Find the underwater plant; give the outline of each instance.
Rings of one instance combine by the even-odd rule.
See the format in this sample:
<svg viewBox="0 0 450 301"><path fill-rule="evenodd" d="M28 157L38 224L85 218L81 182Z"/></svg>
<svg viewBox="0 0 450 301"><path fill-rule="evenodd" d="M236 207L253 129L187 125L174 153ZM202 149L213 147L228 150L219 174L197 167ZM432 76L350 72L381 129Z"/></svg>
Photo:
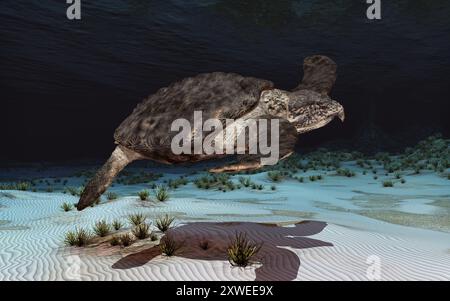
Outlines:
<svg viewBox="0 0 450 301"><path fill-rule="evenodd" d="M130 214L128 217L129 222L133 225L136 226L145 222L146 218L147 217L140 213L136 213L134 214Z"/></svg>
<svg viewBox="0 0 450 301"><path fill-rule="evenodd" d="M248 177L241 177L240 176L239 181L244 187L248 187L251 186L252 182L250 178Z"/></svg>
<svg viewBox="0 0 450 301"><path fill-rule="evenodd" d="M118 198L118 195L115 193L113 192L109 192L106 194L107 200L114 200Z"/></svg>
<svg viewBox="0 0 450 301"><path fill-rule="evenodd" d="M383 183L383 187L393 187L394 185L392 181L384 181Z"/></svg>
<svg viewBox="0 0 450 301"><path fill-rule="evenodd" d="M244 233L236 233L234 240L232 240L227 250L228 259L231 265L236 266L244 267L248 265L252 257L256 255L260 250L263 244L259 244L249 241Z"/></svg>
<svg viewBox="0 0 450 301"><path fill-rule="evenodd" d="M130 233L127 233L120 235L119 240L120 238L120 244L124 247L130 246L134 241L132 235Z"/></svg>
<svg viewBox="0 0 450 301"><path fill-rule="evenodd" d="M145 239L149 237L151 233L150 232L150 227L149 225L145 223L142 223L136 226L132 229L132 233L136 238L141 239Z"/></svg>
<svg viewBox="0 0 450 301"><path fill-rule="evenodd" d="M148 200L148 199L150 195L148 191L147 190L143 190L139 192L138 195L140 199L141 200L143 201Z"/></svg>
<svg viewBox="0 0 450 301"><path fill-rule="evenodd" d="M80 186L82 187L77 188L71 187L67 187L65 190L65 191L73 196L80 196L84 190L84 187Z"/></svg>
<svg viewBox="0 0 450 301"><path fill-rule="evenodd" d="M268 178L272 181L274 182L278 182L282 180L283 178L283 176L281 172L279 171L269 171L267 174Z"/></svg>
<svg viewBox="0 0 450 301"><path fill-rule="evenodd" d="M26 191L30 189L32 185L30 182L18 182L20 183L4 184L0 184L0 190L13 190Z"/></svg>
<svg viewBox="0 0 450 301"><path fill-rule="evenodd" d="M71 211L73 209L73 205L70 203L65 202L61 205L61 209L66 212Z"/></svg>
<svg viewBox="0 0 450 301"><path fill-rule="evenodd" d="M355 175L356 174L352 171L348 169L343 169L339 168L341 169L337 169L337 175L341 176L350 177L354 177Z"/></svg>
<svg viewBox="0 0 450 301"><path fill-rule="evenodd" d="M163 202L168 200L170 196L166 187L167 186L158 186L155 190L155 196L158 201Z"/></svg>
<svg viewBox="0 0 450 301"><path fill-rule="evenodd" d="M161 217L157 218L156 222L155 222L157 227L160 231L165 232L169 229L175 218L174 217L170 217L167 213L164 217Z"/></svg>
<svg viewBox="0 0 450 301"><path fill-rule="evenodd" d="M98 236L103 237L107 235L111 231L111 227L105 220L101 220L96 222L93 228L94 231Z"/></svg>
<svg viewBox="0 0 450 301"><path fill-rule="evenodd" d="M64 242L65 241L66 245L73 246L81 247L87 245L92 238L92 234L88 231L82 228L78 228L74 231L70 231L66 233Z"/></svg>
<svg viewBox="0 0 450 301"><path fill-rule="evenodd" d="M161 240L159 246L160 249L163 254L170 257L171 256L175 255L176 252L182 247L183 243L176 242L171 235L166 235Z"/></svg>
<svg viewBox="0 0 450 301"><path fill-rule="evenodd" d="M197 178L194 182L197 188L204 189L216 188L220 191L226 192L227 191L236 189L236 185L230 180L230 175L226 174L221 174L219 175L215 174L211 174L213 175L202 176L204 177Z"/></svg>
<svg viewBox="0 0 450 301"><path fill-rule="evenodd" d="M177 189L178 187L182 185L186 185L188 184L188 180L182 176L179 177L181 178L174 180L170 179L168 182L168 186L173 189Z"/></svg>
<svg viewBox="0 0 450 301"><path fill-rule="evenodd" d="M115 235L111 238L110 243L111 246L116 246L120 244L121 243L120 239L121 238Z"/></svg>
<svg viewBox="0 0 450 301"><path fill-rule="evenodd" d="M116 221L115 219L112 223L112 226L116 231L121 229L123 227L123 223L121 221L116 219Z"/></svg>

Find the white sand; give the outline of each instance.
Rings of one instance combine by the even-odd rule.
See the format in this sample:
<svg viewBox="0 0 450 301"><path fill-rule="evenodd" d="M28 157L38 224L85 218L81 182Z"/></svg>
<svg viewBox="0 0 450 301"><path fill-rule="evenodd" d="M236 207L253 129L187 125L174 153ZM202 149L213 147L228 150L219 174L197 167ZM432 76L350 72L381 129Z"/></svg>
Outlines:
<svg viewBox="0 0 450 301"><path fill-rule="evenodd" d="M167 212L177 215L179 224L196 221L227 221L282 222L312 219L329 223L321 233L306 237L330 243L334 245L308 248L282 247L295 253L301 261L296 280L371 280L370 274L375 265L367 260L379 260L380 274L375 274L375 279L388 280L450 280L450 233L403 226L365 217L350 210L376 210L387 207L395 211L430 214L444 209L430 205L431 201L437 198L449 200L450 191L448 180L432 175L406 176L407 184L396 184L394 188L381 188L378 181L373 181L371 175L349 178L326 176L323 181L300 183L289 179L277 185L275 193L267 189L271 184L263 173L253 176L254 181L267 185L263 193L246 189L231 192L203 191L189 185L172 192L173 197L167 203L142 203L133 195L78 212L63 212L59 206L64 202L76 203L77 198L61 193L38 193L15 191L0 191L0 280L56 280L65 279L98 280L254 280L257 265L246 268L234 268L225 260L207 260L191 259L179 256L169 258L160 256L141 266L127 269L113 269L113 264L120 260L121 256L86 255L83 249L66 247L63 243L64 234L78 226L90 228L99 219L113 220L120 217L125 223L127 214L138 212L148 214L150 219ZM370 203L367 193L386 194L387 203L377 204ZM132 193L141 190L145 185L122 187L116 185L112 191ZM389 205L390 195L398 198ZM310 212L313 216L304 219L306 212ZM276 244L275 240L265 242ZM391 208L396 201L399 205Z"/></svg>

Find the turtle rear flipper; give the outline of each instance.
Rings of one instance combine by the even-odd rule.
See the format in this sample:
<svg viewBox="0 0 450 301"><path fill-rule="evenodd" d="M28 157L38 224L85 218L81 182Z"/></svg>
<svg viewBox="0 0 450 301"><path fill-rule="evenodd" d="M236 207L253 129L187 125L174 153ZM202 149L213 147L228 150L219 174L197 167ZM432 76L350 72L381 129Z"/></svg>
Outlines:
<svg viewBox="0 0 450 301"><path fill-rule="evenodd" d="M302 90L311 90L319 93L328 95L330 93L333 86L336 80L336 75L337 67L336 63L327 56L319 55L313 55L315 56L310 56L304 59L303 69L304 71L304 75L302 81L293 91Z"/></svg>
<svg viewBox="0 0 450 301"><path fill-rule="evenodd" d="M97 172L85 188L76 207L78 210L82 210L95 202L108 188L118 173L130 163L135 160L142 159L141 155L129 149L119 145L113 152L108 160Z"/></svg>

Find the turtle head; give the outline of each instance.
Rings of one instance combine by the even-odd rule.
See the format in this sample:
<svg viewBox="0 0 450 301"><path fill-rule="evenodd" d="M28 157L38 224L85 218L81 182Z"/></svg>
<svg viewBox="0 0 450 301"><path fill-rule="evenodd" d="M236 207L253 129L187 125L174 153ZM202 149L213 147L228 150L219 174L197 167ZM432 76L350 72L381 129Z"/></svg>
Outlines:
<svg viewBox="0 0 450 301"><path fill-rule="evenodd" d="M294 125L299 134L311 131L323 127L337 117L343 122L345 118L343 106L336 101L332 100L328 95L319 93L311 90L301 90L290 92L277 89L263 91L261 95L261 101L265 107L265 111L271 115L284 118Z"/></svg>
<svg viewBox="0 0 450 301"><path fill-rule="evenodd" d="M336 117L340 119L343 122L345 118L344 107L336 101L331 99L328 95L322 94L309 90L300 90L290 93L289 94L289 99L287 111L287 118L295 127L299 134L311 131L322 127L326 125Z"/></svg>

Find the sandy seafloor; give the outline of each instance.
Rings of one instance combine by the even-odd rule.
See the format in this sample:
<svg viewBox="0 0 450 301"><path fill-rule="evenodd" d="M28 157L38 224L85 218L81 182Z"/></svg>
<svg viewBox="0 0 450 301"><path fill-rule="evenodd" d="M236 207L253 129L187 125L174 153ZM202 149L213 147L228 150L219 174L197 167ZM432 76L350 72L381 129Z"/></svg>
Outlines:
<svg viewBox="0 0 450 301"><path fill-rule="evenodd" d="M328 224L321 232L307 237L332 244L308 248L279 246L294 253L301 263L295 280L450 280L450 180L434 173L406 174L404 185L394 179L395 185L391 188L382 188L381 181L394 176L379 175L379 180L374 180L371 172L364 176L359 170L356 177L349 178L323 172L324 180L311 182L306 177L320 172L310 171L304 175L304 184L290 178L276 184L276 191L269 189L272 184L265 173L250 175L253 181L266 187L261 191L244 188L228 192L199 189L192 183L171 191L171 199L163 203L155 201L143 202L138 199L137 192L149 188L149 184L125 185L116 184L109 190L120 194L116 201L103 201L100 205L81 211L64 212L60 207L63 202L77 203L78 197L62 193L61 183L54 183L55 193L8 190L0 191L0 280L228 280L254 280L257 264L244 268L232 267L227 260L206 260L176 256L172 257L158 256L148 263L124 269L113 268L114 263L121 259L121 255L86 252L81 248L64 246L64 233L77 227L91 228L96 221L119 219L125 222L128 214L139 212L147 214L149 220L166 213L176 216L177 227L187 223L237 221L280 223L291 228L293 223L305 220L321 221ZM61 167L35 171L21 168L2 170L2 179L26 174L45 180L57 175L68 180L67 186L79 187L85 180L81 177L68 177L70 168ZM159 182L172 178L177 178L185 171L175 168L168 168ZM46 183L37 185L38 191L44 191ZM357 170L355 163L349 162L348 167ZM274 280L283 279L282 275L274 275ZM239 176L232 176L236 183Z"/></svg>

